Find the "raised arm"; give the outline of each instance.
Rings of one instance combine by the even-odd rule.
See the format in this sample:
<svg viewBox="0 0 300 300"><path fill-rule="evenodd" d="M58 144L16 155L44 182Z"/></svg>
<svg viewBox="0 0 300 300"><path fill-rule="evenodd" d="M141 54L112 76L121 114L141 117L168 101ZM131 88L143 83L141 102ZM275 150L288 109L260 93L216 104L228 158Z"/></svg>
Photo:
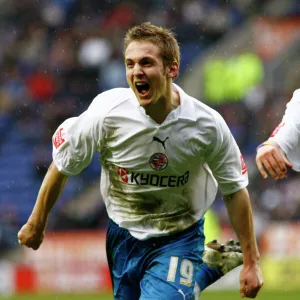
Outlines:
<svg viewBox="0 0 300 300"><path fill-rule="evenodd" d="M260 257L256 241L253 222L252 211L248 192L246 188L243 189L233 194L224 196L224 200L228 211L228 214L234 230L241 244L243 255L243 267L240 276L240 291L241 297L255 298L263 283L263 278L260 267L259 262Z"/></svg>
<svg viewBox="0 0 300 300"><path fill-rule="evenodd" d="M52 162L44 179L41 186L38 194L37 199L31 214L27 222L20 230L18 236L19 243L35 250L39 248L43 240L48 218L52 209L56 202L59 196L63 190L67 181L68 177L60 173L54 163Z"/></svg>

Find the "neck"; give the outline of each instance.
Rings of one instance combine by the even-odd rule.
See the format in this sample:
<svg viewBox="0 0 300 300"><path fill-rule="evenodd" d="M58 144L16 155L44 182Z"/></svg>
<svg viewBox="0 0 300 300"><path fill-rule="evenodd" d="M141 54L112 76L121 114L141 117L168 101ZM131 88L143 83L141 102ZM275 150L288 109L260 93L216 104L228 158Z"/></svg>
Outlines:
<svg viewBox="0 0 300 300"><path fill-rule="evenodd" d="M180 98L178 92L171 86L168 93L160 98L155 104L152 104L146 107L144 107L147 115L149 115L156 123L161 124L162 124L170 112L175 109L180 105Z"/></svg>

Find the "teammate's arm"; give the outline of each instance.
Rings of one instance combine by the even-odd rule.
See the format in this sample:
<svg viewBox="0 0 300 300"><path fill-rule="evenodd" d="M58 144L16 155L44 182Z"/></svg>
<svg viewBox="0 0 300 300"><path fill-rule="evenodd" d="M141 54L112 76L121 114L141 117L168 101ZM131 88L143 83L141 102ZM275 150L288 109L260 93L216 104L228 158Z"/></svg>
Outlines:
<svg viewBox="0 0 300 300"><path fill-rule="evenodd" d="M48 218L51 211L57 200L59 196L63 190L67 181L68 177L59 172L57 168L53 162L52 162L42 183L38 194L37 199L31 214L26 224L19 230L18 237L19 243L35 250L37 250L41 244L43 240Z"/></svg>
<svg viewBox="0 0 300 300"><path fill-rule="evenodd" d="M263 279L259 264L260 257L256 241L254 229L252 212L248 190L246 188L229 195L224 195L224 199L230 220L240 242L243 254L243 268L240 274L240 291L241 297L246 297L255 298L263 283Z"/></svg>
<svg viewBox="0 0 300 300"><path fill-rule="evenodd" d="M300 88L294 92L291 100L287 103L285 112L281 122L274 130L268 140L257 147L256 163L259 171L264 178L268 178L268 173L275 180L284 178L288 168L292 168L297 171L299 170L299 160L300 138L300 124L299 120L300 106Z"/></svg>
<svg viewBox="0 0 300 300"><path fill-rule="evenodd" d="M275 142L268 141L264 143L257 149L256 162L258 169L261 174L265 180L268 176L268 172L274 180L282 179L286 176L287 168L292 168L292 164L288 160L284 152Z"/></svg>

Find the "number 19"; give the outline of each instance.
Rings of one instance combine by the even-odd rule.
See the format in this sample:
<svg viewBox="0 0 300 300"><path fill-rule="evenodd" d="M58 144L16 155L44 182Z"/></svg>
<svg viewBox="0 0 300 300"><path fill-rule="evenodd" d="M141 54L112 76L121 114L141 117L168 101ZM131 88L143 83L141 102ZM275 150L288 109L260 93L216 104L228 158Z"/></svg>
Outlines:
<svg viewBox="0 0 300 300"><path fill-rule="evenodd" d="M193 278L193 274L194 268L192 262L189 260L185 259L181 262L180 269L180 276L181 274L180 280L180 284L188 286L191 286ZM171 256L167 279L167 281L174 282L175 280L178 264L178 260L180 259L176 256Z"/></svg>

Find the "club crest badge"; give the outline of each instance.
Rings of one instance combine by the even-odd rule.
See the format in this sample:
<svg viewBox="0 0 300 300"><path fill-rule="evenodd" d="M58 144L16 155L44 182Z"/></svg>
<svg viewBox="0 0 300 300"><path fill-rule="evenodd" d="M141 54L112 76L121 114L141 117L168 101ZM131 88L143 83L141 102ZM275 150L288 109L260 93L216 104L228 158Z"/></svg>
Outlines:
<svg viewBox="0 0 300 300"><path fill-rule="evenodd" d="M149 165L150 163L151 168L157 171L161 171L165 169L168 165L168 159L166 155L162 153L156 153L152 155L149 160Z"/></svg>

